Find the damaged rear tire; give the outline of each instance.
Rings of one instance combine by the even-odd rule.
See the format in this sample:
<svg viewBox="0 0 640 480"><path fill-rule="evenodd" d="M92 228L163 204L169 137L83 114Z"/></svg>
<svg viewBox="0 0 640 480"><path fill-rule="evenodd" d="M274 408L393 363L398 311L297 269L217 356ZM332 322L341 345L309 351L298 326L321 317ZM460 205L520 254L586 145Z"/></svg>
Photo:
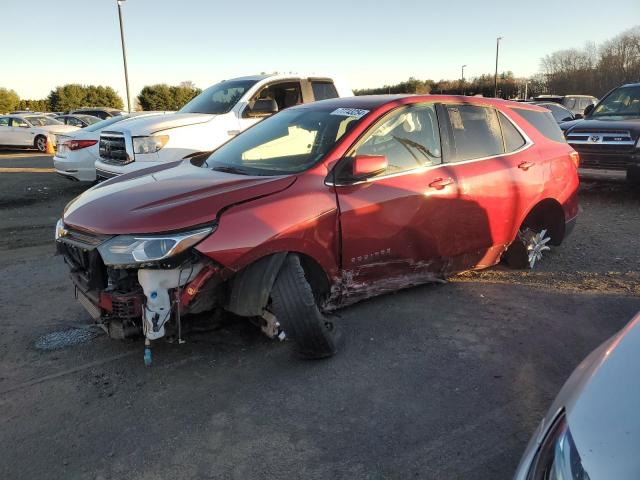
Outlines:
<svg viewBox="0 0 640 480"><path fill-rule="evenodd" d="M294 254L288 254L278 274L271 292L271 309L287 335L294 343L295 354L306 359L318 359L330 357L337 352L337 334L335 325L324 315L320 312L311 287L305 276L299 257Z"/></svg>

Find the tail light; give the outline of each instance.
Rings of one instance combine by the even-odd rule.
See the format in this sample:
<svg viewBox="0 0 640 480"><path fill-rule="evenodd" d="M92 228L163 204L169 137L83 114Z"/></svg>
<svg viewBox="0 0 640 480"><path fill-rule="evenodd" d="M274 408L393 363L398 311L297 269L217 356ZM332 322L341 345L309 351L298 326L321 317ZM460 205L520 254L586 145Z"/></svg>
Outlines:
<svg viewBox="0 0 640 480"><path fill-rule="evenodd" d="M570 153L570 157L576 168L579 168L580 164L580 157L578 152L574 151Z"/></svg>
<svg viewBox="0 0 640 480"><path fill-rule="evenodd" d="M77 150L89 147L95 145L99 141L95 140L71 140L64 143L64 145L70 150Z"/></svg>

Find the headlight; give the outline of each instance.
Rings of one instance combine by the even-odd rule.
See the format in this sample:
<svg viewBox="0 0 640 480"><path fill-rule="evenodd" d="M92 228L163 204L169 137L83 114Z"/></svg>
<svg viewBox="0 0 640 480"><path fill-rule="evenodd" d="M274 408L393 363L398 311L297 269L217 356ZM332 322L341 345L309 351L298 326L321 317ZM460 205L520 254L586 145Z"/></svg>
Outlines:
<svg viewBox="0 0 640 480"><path fill-rule="evenodd" d="M133 140L133 145L134 153L139 154L143 154L154 153L160 150L165 146L169 139L169 135L159 135L157 136L135 137L131 140Z"/></svg>
<svg viewBox="0 0 640 480"><path fill-rule="evenodd" d="M103 261L106 265L131 265L159 261L180 253L203 239L214 230L210 226L199 230L188 232L155 236L147 235L120 235L110 239L97 248L102 257Z"/></svg>
<svg viewBox="0 0 640 480"><path fill-rule="evenodd" d="M547 433L534 459L527 476L527 480L591 480L582 465L581 459L574 442L563 411L555 421Z"/></svg>
<svg viewBox="0 0 640 480"><path fill-rule="evenodd" d="M67 234L67 231L65 227L62 219L59 219L56 225L55 230L55 240L57 240Z"/></svg>

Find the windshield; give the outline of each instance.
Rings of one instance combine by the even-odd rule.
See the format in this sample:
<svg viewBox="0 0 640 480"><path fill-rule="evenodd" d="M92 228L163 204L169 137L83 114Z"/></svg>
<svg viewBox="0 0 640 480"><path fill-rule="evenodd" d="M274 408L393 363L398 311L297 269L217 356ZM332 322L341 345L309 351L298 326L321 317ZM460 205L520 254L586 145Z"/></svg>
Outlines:
<svg viewBox="0 0 640 480"><path fill-rule="evenodd" d="M128 118L128 115L117 115L119 116L110 117L104 120L98 121L85 128L84 131L93 132L100 130L104 128L122 120Z"/></svg>
<svg viewBox="0 0 640 480"><path fill-rule="evenodd" d="M194 98L178 111L178 113L224 114L230 111L247 90L257 83L257 80L233 80L221 82L207 89Z"/></svg>
<svg viewBox="0 0 640 480"><path fill-rule="evenodd" d="M622 87L615 90L597 105L590 116L633 116L637 117L640 116L640 85L636 86Z"/></svg>
<svg viewBox="0 0 640 480"><path fill-rule="evenodd" d="M63 123L50 117L44 116L29 116L24 118L30 123L35 126L60 125L64 124Z"/></svg>
<svg viewBox="0 0 640 480"><path fill-rule="evenodd" d="M79 118L84 121L89 125L95 124L101 120L100 118L89 115L78 115L78 119Z"/></svg>
<svg viewBox="0 0 640 480"><path fill-rule="evenodd" d="M350 130L367 111L352 109L319 108L315 105L314 108L298 108L285 110L264 120L218 149L208 159L204 165L214 170L247 175L279 175L301 172L311 167L325 155L346 132Z"/></svg>

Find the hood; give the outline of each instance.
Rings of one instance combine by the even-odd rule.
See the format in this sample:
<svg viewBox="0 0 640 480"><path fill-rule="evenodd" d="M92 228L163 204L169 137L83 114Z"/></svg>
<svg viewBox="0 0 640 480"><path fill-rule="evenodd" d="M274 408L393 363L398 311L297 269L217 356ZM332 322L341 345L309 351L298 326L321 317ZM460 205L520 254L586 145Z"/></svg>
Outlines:
<svg viewBox="0 0 640 480"><path fill-rule="evenodd" d="M640 314L638 314L623 330L595 352L576 371L578 375L583 377L579 389L568 398L565 405L569 427L583 462L584 467L592 480L607 479L625 479L638 478L640 469L637 457L640 443L640 415L637 410L640 403L640 377L637 370L640 363Z"/></svg>
<svg viewBox="0 0 640 480"><path fill-rule="evenodd" d="M36 128L53 134L62 133L74 132L75 131L80 130L79 127L70 125L46 125L44 126L38 126L34 128Z"/></svg>
<svg viewBox="0 0 640 480"><path fill-rule="evenodd" d="M120 176L91 188L70 202L65 209L63 220L69 227L98 234L133 234L156 233L187 229L214 221L222 208L281 191L292 185L296 177L291 175L274 177L235 175L192 166L188 161L170 163Z"/></svg>
<svg viewBox="0 0 640 480"><path fill-rule="evenodd" d="M205 123L213 119L216 115L208 114L186 113L172 113L168 114L138 117L129 118L117 123L112 127L108 127L104 129L105 131L128 132L133 136L149 135L159 131L196 124Z"/></svg>
<svg viewBox="0 0 640 480"><path fill-rule="evenodd" d="M570 131L576 129L589 131L618 130L629 130L632 134L632 138L637 138L640 133L640 118L633 118L618 116L609 116L605 117L593 117L567 122L560 124L561 129L565 131Z"/></svg>

